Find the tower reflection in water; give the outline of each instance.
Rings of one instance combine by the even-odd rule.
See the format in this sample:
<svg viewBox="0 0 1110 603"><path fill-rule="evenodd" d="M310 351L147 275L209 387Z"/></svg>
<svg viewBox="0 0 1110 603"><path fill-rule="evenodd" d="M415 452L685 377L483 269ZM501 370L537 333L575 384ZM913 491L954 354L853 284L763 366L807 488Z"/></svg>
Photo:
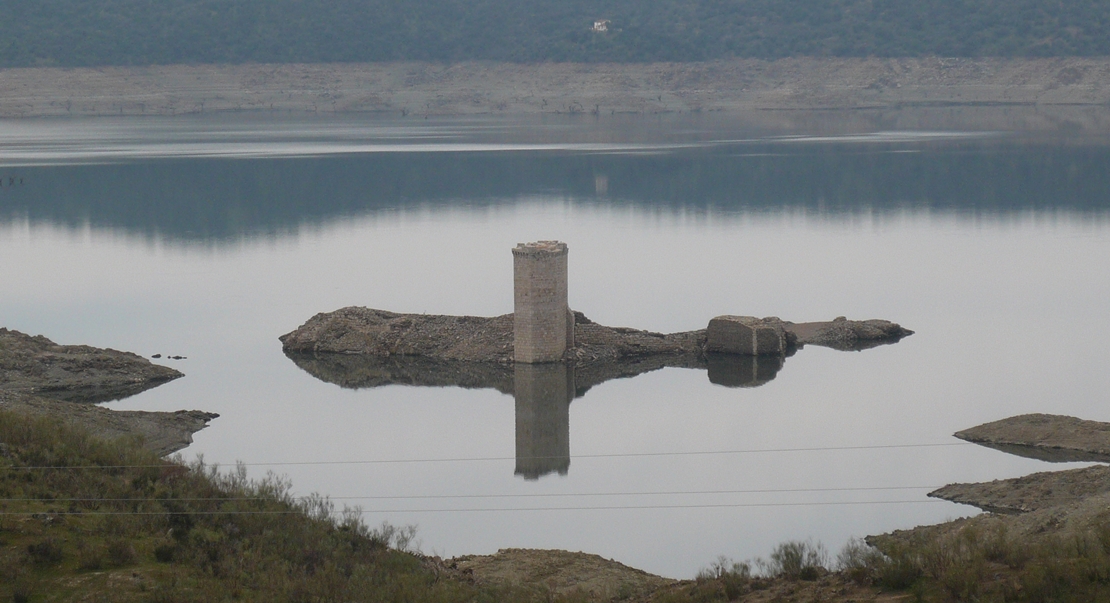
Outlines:
<svg viewBox="0 0 1110 603"><path fill-rule="evenodd" d="M515 396L515 474L530 482L550 474L567 475L570 467L570 403L594 386L615 378L627 378L668 367L707 370L710 382L726 387L747 388L760 386L775 378L786 360L779 356L747 356L728 354L708 354L700 356L647 356L593 364L576 368L573 363L516 363L509 365L452 361L435 361L419 357L382 357L339 354L304 354L287 352L287 356L301 368L318 379L352 389L370 388L397 384L434 387L453 386L472 388L491 388Z"/></svg>
<svg viewBox="0 0 1110 603"><path fill-rule="evenodd" d="M516 461L515 474L527 480L534 480L551 473L567 475L570 463L569 405L575 396L574 368L564 362L537 364L516 363L514 367L514 387L516 430Z"/></svg>

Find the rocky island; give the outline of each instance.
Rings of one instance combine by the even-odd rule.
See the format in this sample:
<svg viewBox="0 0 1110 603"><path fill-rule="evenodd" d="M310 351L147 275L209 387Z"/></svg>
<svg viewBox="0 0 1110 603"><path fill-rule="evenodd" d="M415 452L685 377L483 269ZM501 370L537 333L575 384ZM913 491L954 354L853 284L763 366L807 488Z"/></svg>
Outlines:
<svg viewBox="0 0 1110 603"><path fill-rule="evenodd" d="M398 383L433 386L490 387L511 394L514 359L514 314L488 317L405 314L362 307L349 307L316 315L295 330L280 337L285 353L300 367L323 380L347 387L369 387ZM573 315L573 344L565 350L562 361L575 367L578 396L600 382L619 377L628 377L667 367L708 369L711 381L723 385L757 385L773 379L787 357L808 344L843 350L858 350L896 342L913 332L887 320L849 320L842 317L828 322L793 323L776 318L718 317L706 329L666 334L630 328L599 325L576 310ZM751 333L766 332L773 343L764 353L733 353L723 342L730 327Z"/></svg>

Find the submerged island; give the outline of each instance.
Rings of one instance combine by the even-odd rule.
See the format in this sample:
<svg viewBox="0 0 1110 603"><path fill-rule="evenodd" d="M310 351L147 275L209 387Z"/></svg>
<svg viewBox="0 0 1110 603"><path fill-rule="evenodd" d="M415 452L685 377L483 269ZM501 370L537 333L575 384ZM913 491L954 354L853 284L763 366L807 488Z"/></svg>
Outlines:
<svg viewBox="0 0 1110 603"><path fill-rule="evenodd" d="M629 376L668 366L711 369L710 380L727 385L752 384L741 376L727 376L714 381L713 368L725 376L734 368L749 368L755 364L771 367L767 381L781 368L783 359L806 345L820 345L842 350L858 350L895 342L913 332L887 320L854 321L841 317L825 322L792 323L775 317L719 316L710 320L706 329L666 334L630 328L602 326L569 307L567 299L567 245L557 241L539 241L514 247L514 313L491 317L404 314L362 307L350 307L316 315L295 330L279 337L287 354L331 354L358 355L379 361L416 360L430 370L435 363L456 366L459 373L495 374L514 364L565 364L582 373L584 388L614 377ZM432 376L428 385L444 385L445 376ZM461 375L458 385L466 386L472 379Z"/></svg>
<svg viewBox="0 0 1110 603"><path fill-rule="evenodd" d="M349 307L316 315L295 330L280 337L285 354L302 369L320 380L350 389L397 385L491 388L516 398L516 474L531 480L553 472L565 475L570 465L569 404L599 383L670 367L706 370L711 383L728 387L758 387L774 379L788 358L808 344L843 350L861 350L898 341L913 332L885 319L857 321L839 317L831 321L796 323L776 318L725 315L712 318L705 329L665 334L631 328L600 325L567 306L567 245L552 240L518 245L514 250L514 313L493 317L405 314L362 307Z"/></svg>

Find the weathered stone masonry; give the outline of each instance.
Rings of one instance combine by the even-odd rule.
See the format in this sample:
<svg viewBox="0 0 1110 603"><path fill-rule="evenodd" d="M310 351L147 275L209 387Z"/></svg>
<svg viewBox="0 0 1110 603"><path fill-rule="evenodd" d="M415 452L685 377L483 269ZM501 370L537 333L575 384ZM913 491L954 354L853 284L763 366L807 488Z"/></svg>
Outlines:
<svg viewBox="0 0 1110 603"><path fill-rule="evenodd" d="M574 345L574 320L568 306L567 280L568 270L567 258L568 250L565 243L554 241L540 241L519 245L513 249L514 263L514 361L525 363L561 362L567 350Z"/></svg>

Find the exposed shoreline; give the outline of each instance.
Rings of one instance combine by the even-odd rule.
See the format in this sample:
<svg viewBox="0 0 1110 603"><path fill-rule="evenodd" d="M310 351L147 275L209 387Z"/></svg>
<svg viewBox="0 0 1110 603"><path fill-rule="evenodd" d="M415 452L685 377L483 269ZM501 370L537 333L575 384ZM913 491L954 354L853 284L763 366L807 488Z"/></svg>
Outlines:
<svg viewBox="0 0 1110 603"><path fill-rule="evenodd" d="M1029 107L1057 110L1110 107L1110 57L1029 59L865 58L802 58L771 60L742 59L701 63L591 64L559 63L521 64L470 62L451 64L420 63L183 65L83 68L20 68L0 70L0 117L173 115L236 111L322 113L379 113L414 117L439 115L642 114L728 112L771 110L822 110L975 107L998 109Z"/></svg>
<svg viewBox="0 0 1110 603"><path fill-rule="evenodd" d="M192 436L220 415L194 410L183 410L174 412L118 411L96 406L96 403L125 398L183 376L179 371L159 365L132 353L81 345L59 345L40 335L35 337L0 327L0 408L24 414L51 417L81 426L97 436L108 439L140 437L144 448L164 457L192 444Z"/></svg>
<svg viewBox="0 0 1110 603"><path fill-rule="evenodd" d="M1109 466L1102 464L1085 468L1033 473L1022 477L988 482L950 484L932 492L927 496L976 507L986 512L982 515L868 537L868 543L887 553L907 543L956 538L965 530L1004 533L1027 545L1042 543L1050 539L1087 534L1106 518L1105 512L1110 501ZM1110 458L1110 424L1058 415L1026 414L1007 418L957 432L955 437L1007 453L1052 462L1092 461L1106 463Z"/></svg>
<svg viewBox="0 0 1110 603"><path fill-rule="evenodd" d="M218 415L196 411L170 413L120 412L81 403L120 393L117 384L130 384L140 391L181 375L130 353L82 346L60 346L46 339L0 328L0 408L26 414L60 417L107 439L140 435L146 447L163 455L187 446L192 434ZM1009 534L1017 542L1036 544L1060 537L1080 537L1103 519L1110 494L1107 478L1110 467L1103 465L1081 469L1038 473L1019 478L974 484L951 484L928 495L980 508L988 514L869 537L867 541L888 555L928 542L945 543L969 533ZM476 362L466 357L503 353L502 345L469 345L501 341L506 318L446 317L394 314L357 307L315 316L298 342L347 346L342 352L314 350L324 356L346 358L404 351L432 361ZM547 587L559 592L585 591L609 600L619 591L647 598L692 584L663 578L592 555L555 550L504 549L493 555L466 555L448 560L431 557L423 559L438 576L441 572L461 580L516 585L538 585L540 571ZM1008 452L1054 461L1103 460L1110 449L1110 424L1054 415L1035 414L1012 417L961 431L956 437ZM604 358L625 361L663 356L703 357L704 331L665 335L599 326L577 314L576 327L581 328L589 355L576 355L586 368ZM849 349L896 341L909 332L887 321L848 321L841 319L827 323L775 323L793 329L799 343ZM745 593L768 592L784 599L877 600L882 590L862 582L853 584L848 573L824 573L803 584L790 579L747 579ZM444 349L433 345L447 334L455 344ZM453 376L441 377L451 384L467 387ZM347 349L356 340L363 348ZM635 364L630 375L644 368ZM335 316L344 320L326 325ZM853 347L842 347L849 338Z"/></svg>

